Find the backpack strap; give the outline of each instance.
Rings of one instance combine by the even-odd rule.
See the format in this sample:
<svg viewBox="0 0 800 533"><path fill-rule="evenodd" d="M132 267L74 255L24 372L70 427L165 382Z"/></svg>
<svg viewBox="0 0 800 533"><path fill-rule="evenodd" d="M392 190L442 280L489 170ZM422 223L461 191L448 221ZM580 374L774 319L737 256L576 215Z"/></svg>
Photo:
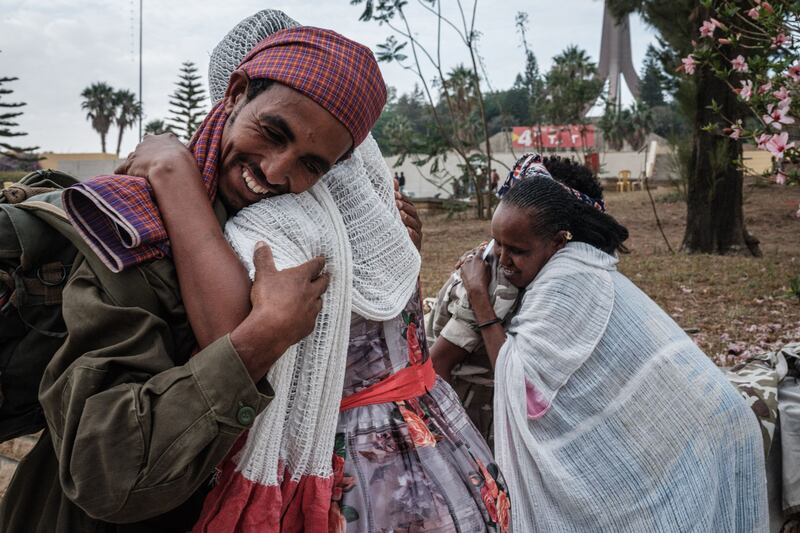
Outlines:
<svg viewBox="0 0 800 533"><path fill-rule="evenodd" d="M29 200L16 206L34 214L69 240L83 256L101 283L103 288L116 304L132 307L140 307L154 314L159 313L159 303L153 291L143 287L146 281L138 268L119 273L114 273L109 270L87 243L77 232L72 225L63 209L54 204L38 200Z"/></svg>

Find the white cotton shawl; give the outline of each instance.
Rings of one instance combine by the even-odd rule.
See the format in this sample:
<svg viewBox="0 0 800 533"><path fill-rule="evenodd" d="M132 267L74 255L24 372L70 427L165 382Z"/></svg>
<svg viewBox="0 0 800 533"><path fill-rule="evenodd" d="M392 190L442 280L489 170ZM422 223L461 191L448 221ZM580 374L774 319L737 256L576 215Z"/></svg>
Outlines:
<svg viewBox="0 0 800 533"><path fill-rule="evenodd" d="M396 208L391 174L371 134L346 161L337 165L307 192L297 195L289 194L267 199L243 209L226 224L225 235L253 277L253 253L256 242L262 239L271 247L277 268L284 269L298 265L320 254L326 257L326 270L332 277L313 333L287 351L269 373L268 378L275 391L275 396L266 411L258 417L240 454L234 459L245 478L263 485L280 485L286 469L296 482L303 476L328 477L332 475L332 456L345 370L351 318L351 311L372 320L387 320L398 315L412 296L419 275L420 257L410 240Z"/></svg>
<svg viewBox="0 0 800 533"><path fill-rule="evenodd" d="M616 270L616 259L585 243L571 243L552 257L524 294L519 313L512 320L498 360L495 379L495 436L497 461L508 484L512 505L512 527L517 532L566 532L715 531L738 532L767 531L765 474L760 435L753 413L720 372L681 329L657 305Z"/></svg>

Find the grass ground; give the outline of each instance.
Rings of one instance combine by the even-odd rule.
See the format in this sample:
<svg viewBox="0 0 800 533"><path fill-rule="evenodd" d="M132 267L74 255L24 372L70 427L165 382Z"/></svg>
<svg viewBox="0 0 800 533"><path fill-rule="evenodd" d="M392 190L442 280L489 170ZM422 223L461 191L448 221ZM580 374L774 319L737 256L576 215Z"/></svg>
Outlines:
<svg viewBox="0 0 800 533"><path fill-rule="evenodd" d="M786 342L800 340L800 301L790 291L790 279L800 276L800 220L794 217L800 203L800 188L758 184L749 180L745 187L744 207L747 227L761 242L762 258L750 257L670 254L657 228L646 192L606 193L608 211L630 230L631 237L627 244L632 253L621 257L620 269L670 314L718 364L729 365L756 351L762 351ZM453 265L461 254L490 236L489 222L476 220L462 214L452 218L442 215L423 215L424 231L422 279L424 295L433 297L449 275ZM678 249L683 235L686 208L674 191L661 189L654 192L658 212L668 238L674 248Z"/></svg>

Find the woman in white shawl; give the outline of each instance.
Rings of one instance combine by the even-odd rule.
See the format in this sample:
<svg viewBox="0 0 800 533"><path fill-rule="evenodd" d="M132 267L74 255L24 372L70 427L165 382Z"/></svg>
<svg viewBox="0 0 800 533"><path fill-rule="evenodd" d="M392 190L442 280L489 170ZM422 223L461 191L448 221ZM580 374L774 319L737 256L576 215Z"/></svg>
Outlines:
<svg viewBox="0 0 800 533"><path fill-rule="evenodd" d="M493 218L494 251L507 278L524 292L518 312L505 329L495 315L488 297L489 268L477 253L462 266L462 276L491 361L495 366L495 453L512 495L512 528L519 532L762 531L767 529L766 492L761 435L752 411L709 359L661 308L617 270L616 252L622 251L629 232L604 212L603 202L544 176L524 179L525 156L516 165L518 183L505 195Z"/></svg>

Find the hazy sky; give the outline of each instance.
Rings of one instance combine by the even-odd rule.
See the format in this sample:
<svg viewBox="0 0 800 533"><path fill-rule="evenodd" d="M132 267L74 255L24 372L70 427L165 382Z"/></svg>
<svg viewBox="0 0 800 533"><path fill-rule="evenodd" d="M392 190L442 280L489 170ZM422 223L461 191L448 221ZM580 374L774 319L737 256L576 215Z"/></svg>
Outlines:
<svg viewBox="0 0 800 533"><path fill-rule="evenodd" d="M80 106L80 92L92 82L104 81L116 88L138 89L138 0L0 0L0 76L17 76L20 80L4 85L15 92L3 101L27 101L19 128L30 135L14 139L19 144L40 146L42 150L61 152L100 152L99 135L93 131ZM350 5L350 0L283 1L271 4L254 0L209 1L205 0L144 0L144 67L143 98L146 120L168 116L168 101L182 61L195 61L205 80L210 52L221 38L241 19L265 7L281 9L303 24L331 28L374 49L392 30L373 22L365 23L358 20L363 7ZM515 13L522 11L529 13L529 42L545 72L553 56L571 43L584 47L596 62L599 52L603 4L600 0L478 0L476 28L481 32L480 51L487 69L489 81L494 89L508 88L523 67L524 56L514 24ZM635 18L631 21L634 60L638 71L648 44L654 41L654 31ZM433 44L435 35L434 18L417 8L410 11L411 27L419 39ZM380 64L387 83L402 93L412 90L415 77L395 65ZM451 33L443 39L442 62L449 67L469 61L467 55ZM125 132L122 155L133 149L138 128ZM444 9L455 15L456 0L443 0ZM109 151L116 149L116 127L109 132ZM412 9L419 0L409 0Z"/></svg>

